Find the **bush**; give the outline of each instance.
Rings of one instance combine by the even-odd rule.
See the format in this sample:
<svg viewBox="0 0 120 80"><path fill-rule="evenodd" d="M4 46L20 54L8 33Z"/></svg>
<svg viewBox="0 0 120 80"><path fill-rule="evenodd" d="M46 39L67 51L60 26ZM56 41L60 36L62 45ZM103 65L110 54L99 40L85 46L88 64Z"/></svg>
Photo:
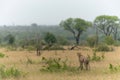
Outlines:
<svg viewBox="0 0 120 80"><path fill-rule="evenodd" d="M97 39L96 36L92 36L92 37L87 38L87 42L90 47L94 47L96 43Z"/></svg>
<svg viewBox="0 0 120 80"><path fill-rule="evenodd" d="M107 38L106 36L104 42L108 45L113 45L115 41L114 40L111 36L107 36Z"/></svg>
<svg viewBox="0 0 120 80"><path fill-rule="evenodd" d="M5 78L14 77L16 78L22 76L22 72L16 68L14 67L9 68L5 68L5 66L1 66L0 69L0 74L1 78Z"/></svg>
<svg viewBox="0 0 120 80"><path fill-rule="evenodd" d="M114 46L120 46L120 41L115 41L114 44Z"/></svg>
<svg viewBox="0 0 120 80"><path fill-rule="evenodd" d="M0 53L0 58L3 58L5 55L6 54Z"/></svg>
<svg viewBox="0 0 120 80"><path fill-rule="evenodd" d="M15 36L11 35L13 34L9 34L3 39L9 43L7 44L13 45L15 41Z"/></svg>
<svg viewBox="0 0 120 80"><path fill-rule="evenodd" d="M64 61L61 60L61 58L58 58L54 59L56 58L52 59L52 58L47 59L43 57L42 59L42 63L43 62L47 65L43 66L44 67L40 70L42 71L49 72L56 72L69 71L76 71L75 68L71 67L67 65L67 59Z"/></svg>
<svg viewBox="0 0 120 80"><path fill-rule="evenodd" d="M47 44L51 46L55 43L57 42L57 40L54 34L53 34L49 32L48 31L45 35L44 39Z"/></svg>
<svg viewBox="0 0 120 80"><path fill-rule="evenodd" d="M55 45L51 47L50 50L64 50L64 48L58 45Z"/></svg>
<svg viewBox="0 0 120 80"><path fill-rule="evenodd" d="M99 47L96 48L96 51L113 51L113 50L112 46L111 48L109 47L105 44L101 44L97 46Z"/></svg>
<svg viewBox="0 0 120 80"><path fill-rule="evenodd" d="M43 49L46 50L64 50L64 48L58 45L54 45L51 47L47 46Z"/></svg>
<svg viewBox="0 0 120 80"><path fill-rule="evenodd" d="M35 47L31 46L27 46L26 48L29 52L30 51L36 50Z"/></svg>
<svg viewBox="0 0 120 80"><path fill-rule="evenodd" d="M66 38L59 36L57 36L57 43L60 45L69 45L70 44L68 40Z"/></svg>
<svg viewBox="0 0 120 80"><path fill-rule="evenodd" d="M104 54L103 52L101 56L97 56L96 51L95 50L91 59L89 55L89 57L91 61L100 61L104 59L105 57L104 58Z"/></svg>
<svg viewBox="0 0 120 80"><path fill-rule="evenodd" d="M111 72L115 72L120 71L120 65L116 66L115 66L111 64L109 64L109 69Z"/></svg>

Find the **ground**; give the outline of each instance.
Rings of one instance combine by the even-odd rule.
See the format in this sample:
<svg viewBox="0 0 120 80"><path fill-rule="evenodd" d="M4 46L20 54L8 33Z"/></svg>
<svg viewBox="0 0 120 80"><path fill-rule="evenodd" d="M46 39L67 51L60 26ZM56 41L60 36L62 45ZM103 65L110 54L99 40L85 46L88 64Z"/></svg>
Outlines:
<svg viewBox="0 0 120 80"><path fill-rule="evenodd" d="M5 56L4 58L0 58L0 65L6 65L4 66L9 67L13 66L26 73L26 76L24 77L20 77L19 80L119 80L120 78L120 71L116 72L110 72L109 68L109 64L118 65L120 65L120 47L114 47L114 51L110 52L105 52L105 56L104 60L97 62L94 61L90 62L90 68L92 68L88 71L84 70L83 71L79 71L79 73L64 72L62 73L44 73L40 71L42 64L40 63L42 58L43 57L50 58L48 57L56 58L56 57L60 58L64 60L67 58L70 63L70 66L73 66L78 67L79 65L78 59L76 53L79 52L80 52L85 56L89 55L92 56L92 52L93 53L91 49L85 47L78 50L67 50L47 51L42 51L42 55L40 56L36 56L36 52L34 51L13 51L7 50L3 48L0 48L0 52L4 54L5 54ZM35 62L32 64L28 64L27 61L29 59L30 59ZM7 80L18 80L18 78L10 78L8 79L4 79ZM96 54L100 55L104 52L99 52Z"/></svg>

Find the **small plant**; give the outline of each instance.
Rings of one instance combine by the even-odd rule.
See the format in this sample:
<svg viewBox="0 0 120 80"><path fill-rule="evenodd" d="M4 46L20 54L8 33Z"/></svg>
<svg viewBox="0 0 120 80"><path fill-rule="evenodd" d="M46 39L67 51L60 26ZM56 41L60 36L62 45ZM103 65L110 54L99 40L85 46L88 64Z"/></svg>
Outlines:
<svg viewBox="0 0 120 80"><path fill-rule="evenodd" d="M102 54L101 58L104 59L105 58L104 54L106 53L102 53Z"/></svg>
<svg viewBox="0 0 120 80"><path fill-rule="evenodd" d="M120 71L120 65L116 66L114 66L111 64L109 64L109 69L111 72L115 72Z"/></svg>
<svg viewBox="0 0 120 80"><path fill-rule="evenodd" d="M112 70L113 70L113 65L111 64L109 64L109 69Z"/></svg>
<svg viewBox="0 0 120 80"><path fill-rule="evenodd" d="M92 58L93 61L100 61L101 59L101 57L96 55L96 52L94 52Z"/></svg>
<svg viewBox="0 0 120 80"><path fill-rule="evenodd" d="M3 58L5 55L6 54L0 53L0 58Z"/></svg>
<svg viewBox="0 0 120 80"><path fill-rule="evenodd" d="M97 56L96 51L95 52L94 50L93 55L91 59L89 55L88 57L89 57L91 61L100 61L104 59L105 57L103 52L101 56Z"/></svg>
<svg viewBox="0 0 120 80"><path fill-rule="evenodd" d="M46 59L44 56L42 59L42 63L43 62L47 65L43 66L44 67L40 70L42 71L51 72L56 72L69 71L76 71L75 68L71 67L67 65L67 59L64 61L61 60L61 58L52 58Z"/></svg>
<svg viewBox="0 0 120 80"><path fill-rule="evenodd" d="M27 59L27 64L33 64L34 62L32 59L28 58Z"/></svg>
<svg viewBox="0 0 120 80"><path fill-rule="evenodd" d="M17 78L21 76L22 76L22 72L16 68L15 67L5 68L5 66L1 66L0 69L0 74L1 78L7 78L12 77Z"/></svg>

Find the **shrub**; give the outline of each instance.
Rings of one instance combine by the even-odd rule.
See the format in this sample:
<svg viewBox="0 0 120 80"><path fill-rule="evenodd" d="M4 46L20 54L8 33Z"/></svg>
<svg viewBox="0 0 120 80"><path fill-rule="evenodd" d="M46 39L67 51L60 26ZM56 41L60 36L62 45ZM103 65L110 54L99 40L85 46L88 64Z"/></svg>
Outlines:
<svg viewBox="0 0 120 80"><path fill-rule="evenodd" d="M43 62L47 65L43 66L44 67L40 70L42 71L49 72L56 72L69 71L76 71L75 68L71 67L67 65L67 59L64 61L61 60L61 58L58 58L54 59L56 58L52 59L52 58L47 59L43 57L42 59L42 63Z"/></svg>
<svg viewBox="0 0 120 80"><path fill-rule="evenodd" d="M113 50L112 47L110 48L105 44L101 44L97 46L99 47L96 48L96 51L112 51Z"/></svg>
<svg viewBox="0 0 120 80"><path fill-rule="evenodd" d="M22 76L22 72L16 68L14 67L9 68L5 68L5 66L1 66L0 69L0 74L1 78L5 78L14 77L16 78Z"/></svg>
<svg viewBox="0 0 120 80"><path fill-rule="evenodd" d="M91 61L100 61L104 59L104 54L103 52L101 56L97 56L96 54L96 50L95 52L94 50L93 55L91 59L89 55L88 57L89 57Z"/></svg>
<svg viewBox="0 0 120 80"><path fill-rule="evenodd" d="M114 46L120 46L120 41L115 41L114 44Z"/></svg>
<svg viewBox="0 0 120 80"><path fill-rule="evenodd" d="M5 55L6 54L0 53L0 58L3 58Z"/></svg>
<svg viewBox="0 0 120 80"><path fill-rule="evenodd" d="M15 41L15 36L11 35L13 34L9 34L3 39L9 43L7 44L13 45Z"/></svg>
<svg viewBox="0 0 120 80"><path fill-rule="evenodd" d="M54 34L53 34L49 32L48 31L45 35L44 39L46 43L50 46L54 45L53 44L57 42L57 40Z"/></svg>
<svg viewBox="0 0 120 80"><path fill-rule="evenodd" d="M120 65L115 66L111 64L109 64L109 69L111 72L115 72L120 71Z"/></svg>
<svg viewBox="0 0 120 80"><path fill-rule="evenodd" d="M96 36L92 36L92 37L87 38L87 42L90 47L94 47L96 43L97 39Z"/></svg>
<svg viewBox="0 0 120 80"><path fill-rule="evenodd" d="M64 50L64 48L58 45L54 45L51 47L47 46L43 49L46 50Z"/></svg>
<svg viewBox="0 0 120 80"><path fill-rule="evenodd" d="M109 45L113 45L115 41L114 40L111 36L107 36L107 38L106 36L104 42Z"/></svg>
<svg viewBox="0 0 120 80"><path fill-rule="evenodd" d="M59 36L57 36L57 43L60 45L69 45L70 44L68 40L66 38Z"/></svg>
<svg viewBox="0 0 120 80"><path fill-rule="evenodd" d="M28 51L32 51L35 50L35 47L31 46L27 46L26 48Z"/></svg>
<svg viewBox="0 0 120 80"><path fill-rule="evenodd" d="M64 50L64 48L58 45L55 45L51 47L50 50Z"/></svg>

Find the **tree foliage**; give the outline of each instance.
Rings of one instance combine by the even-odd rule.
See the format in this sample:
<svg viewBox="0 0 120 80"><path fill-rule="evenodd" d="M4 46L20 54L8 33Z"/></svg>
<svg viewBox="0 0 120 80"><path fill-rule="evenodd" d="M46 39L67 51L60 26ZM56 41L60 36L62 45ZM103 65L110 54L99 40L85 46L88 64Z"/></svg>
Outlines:
<svg viewBox="0 0 120 80"><path fill-rule="evenodd" d="M113 32L116 33L117 29L117 25L118 27L120 22L118 17L116 16L102 15L97 17L96 18L94 21L94 26L98 28L99 30L100 31L107 36L110 36Z"/></svg>
<svg viewBox="0 0 120 80"><path fill-rule="evenodd" d="M46 43L50 46L52 46L55 42L56 44L57 40L56 38L52 33L48 32L47 32L45 35L44 39Z"/></svg>
<svg viewBox="0 0 120 80"><path fill-rule="evenodd" d="M104 42L108 45L113 45L115 41L114 40L111 36L106 36Z"/></svg>
<svg viewBox="0 0 120 80"><path fill-rule="evenodd" d="M63 21L61 21L60 26L64 27L64 29L70 31L73 35L76 41L76 44L79 44L80 36L83 32L83 31L87 31L86 30L91 24L91 23L82 19L78 18L69 18Z"/></svg>
<svg viewBox="0 0 120 80"><path fill-rule="evenodd" d="M8 44L13 45L15 41L15 37L11 34L9 34L3 39L6 39L4 40L8 42Z"/></svg>

